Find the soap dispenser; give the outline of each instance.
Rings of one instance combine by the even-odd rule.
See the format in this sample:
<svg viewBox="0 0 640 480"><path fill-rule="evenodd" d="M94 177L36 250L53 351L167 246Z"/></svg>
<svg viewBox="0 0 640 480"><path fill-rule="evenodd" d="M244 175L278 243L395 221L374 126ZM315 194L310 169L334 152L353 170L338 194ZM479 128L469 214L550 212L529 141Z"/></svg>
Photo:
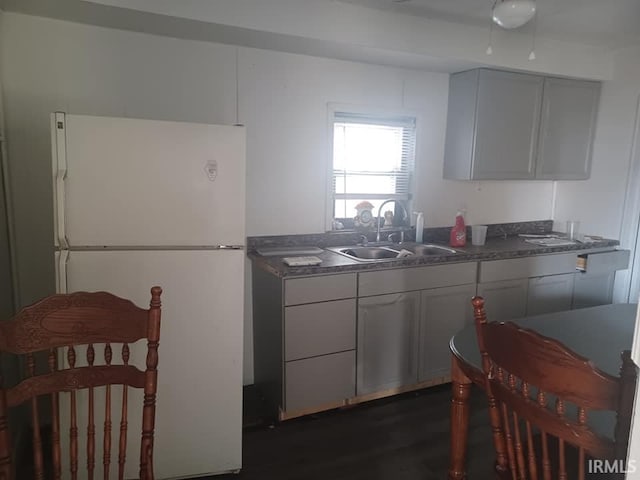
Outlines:
<svg viewBox="0 0 640 480"><path fill-rule="evenodd" d="M423 212L413 212L416 217L416 227L415 240L418 244L423 242L424 218Z"/></svg>

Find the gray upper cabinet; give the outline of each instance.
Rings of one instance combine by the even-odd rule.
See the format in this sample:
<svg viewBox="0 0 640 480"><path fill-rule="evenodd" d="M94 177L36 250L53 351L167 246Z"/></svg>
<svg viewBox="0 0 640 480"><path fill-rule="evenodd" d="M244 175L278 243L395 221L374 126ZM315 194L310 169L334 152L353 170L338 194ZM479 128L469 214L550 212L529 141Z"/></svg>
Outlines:
<svg viewBox="0 0 640 480"><path fill-rule="evenodd" d="M592 146L600 91L600 84L596 82L554 78L545 78L544 95L536 171L536 177L542 179L553 179L568 180L589 178Z"/></svg>
<svg viewBox="0 0 640 480"><path fill-rule="evenodd" d="M532 179L535 175L535 161L537 137L543 88L543 78L536 76L488 70L481 70L479 75L477 92L478 92L475 127L475 148L471 168L472 176L477 179Z"/></svg>
<svg viewBox="0 0 640 480"><path fill-rule="evenodd" d="M600 83L562 79L487 69L477 69L451 75L443 176L447 179L470 180L585 179L589 176L591 148L600 89Z"/></svg>

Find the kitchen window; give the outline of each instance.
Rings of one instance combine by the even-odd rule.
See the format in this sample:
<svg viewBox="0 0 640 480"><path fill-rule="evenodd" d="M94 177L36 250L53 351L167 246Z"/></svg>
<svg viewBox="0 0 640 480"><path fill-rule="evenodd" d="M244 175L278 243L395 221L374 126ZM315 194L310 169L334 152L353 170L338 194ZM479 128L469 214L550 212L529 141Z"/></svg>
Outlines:
<svg viewBox="0 0 640 480"><path fill-rule="evenodd" d="M373 215L377 215L379 206L387 199L395 199L403 201L408 211L411 211L409 204L412 196L416 133L416 118L409 116L359 113L334 110L332 114L332 174L330 178L330 202L329 211L332 219L352 219L356 214L356 205L366 200L374 206ZM390 204L390 209L395 208Z"/></svg>

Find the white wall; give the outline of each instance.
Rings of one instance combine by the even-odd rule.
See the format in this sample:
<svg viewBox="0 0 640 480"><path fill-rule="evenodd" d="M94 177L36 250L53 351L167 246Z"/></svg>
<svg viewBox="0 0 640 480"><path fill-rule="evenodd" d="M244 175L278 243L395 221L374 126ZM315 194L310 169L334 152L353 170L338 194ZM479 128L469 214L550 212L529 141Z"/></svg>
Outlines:
<svg viewBox="0 0 640 480"><path fill-rule="evenodd" d="M53 292L52 219L48 114L53 111L230 124L240 120L248 129L248 235L324 232L327 155L327 102L334 102L416 110L419 117L416 208L426 211L426 226L451 226L456 208L468 207L471 222L502 222L552 218L552 182L458 182L441 180L448 87L447 75L161 37L88 26L6 12L3 20L2 47L4 66L3 78L20 273L21 303L26 304ZM251 321L247 318L245 382L252 381Z"/></svg>
<svg viewBox="0 0 640 480"><path fill-rule="evenodd" d="M328 160L327 104L331 102L411 110L418 114L418 129L416 171L417 194L414 208L425 211L427 227L452 225L457 208L466 207L472 222L501 222L551 218L551 182L455 182L442 179L443 154L448 95L448 75L399 69L258 50L241 49L239 66L240 121L248 126L249 171L248 228L250 235L315 233L325 231L326 180Z"/></svg>
<svg viewBox="0 0 640 480"><path fill-rule="evenodd" d="M493 38L494 55L485 55L489 34L489 19L482 25L465 25L444 21L394 13L333 0L204 0L90 0L94 3L121 7L272 33L278 35L278 46L266 47L301 53L292 43L306 43L309 49L330 51L335 44L344 51L358 47L380 63L390 62L397 64L393 57L403 57L406 62L418 66L430 61L432 65L456 62L468 62L540 72L599 79L611 78L611 61L606 48L597 47L545 38L539 33L536 40L537 59L534 63L528 60L532 32L530 27L517 32L494 29ZM301 37L309 42L300 42Z"/></svg>
<svg viewBox="0 0 640 480"><path fill-rule="evenodd" d="M631 47L617 51L611 56L614 60L614 78L603 83L596 133L594 141L592 174L590 180L578 182L558 182L554 217L557 229L564 229L564 222L568 219L576 219L581 221L581 231L586 234L592 233L621 240L621 245L625 248L634 249L640 211L627 211L627 218L623 218L627 188L633 191L638 191L640 178L635 178L628 184L634 127L640 93L640 47ZM617 273L616 280L615 301L627 301L629 271ZM637 297L637 291L630 300L634 302Z"/></svg>
<svg viewBox="0 0 640 480"><path fill-rule="evenodd" d="M633 133L638 97L640 93L640 51L637 47L618 51L614 56L615 62L614 79L603 82L593 152L593 161L591 178L587 181L575 182L558 182L555 219L561 222L567 219L580 219L582 232L607 236L611 238L619 238L620 232Z"/></svg>

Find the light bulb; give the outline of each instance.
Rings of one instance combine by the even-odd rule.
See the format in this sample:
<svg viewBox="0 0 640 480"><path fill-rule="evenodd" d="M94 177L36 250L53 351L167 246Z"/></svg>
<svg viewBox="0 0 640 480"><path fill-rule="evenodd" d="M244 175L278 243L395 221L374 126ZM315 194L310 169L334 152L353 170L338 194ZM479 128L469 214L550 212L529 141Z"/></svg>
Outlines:
<svg viewBox="0 0 640 480"><path fill-rule="evenodd" d="M517 28L525 24L534 17L536 10L536 5L534 0L499 0L493 9L492 14L494 22L505 29L512 29Z"/></svg>

